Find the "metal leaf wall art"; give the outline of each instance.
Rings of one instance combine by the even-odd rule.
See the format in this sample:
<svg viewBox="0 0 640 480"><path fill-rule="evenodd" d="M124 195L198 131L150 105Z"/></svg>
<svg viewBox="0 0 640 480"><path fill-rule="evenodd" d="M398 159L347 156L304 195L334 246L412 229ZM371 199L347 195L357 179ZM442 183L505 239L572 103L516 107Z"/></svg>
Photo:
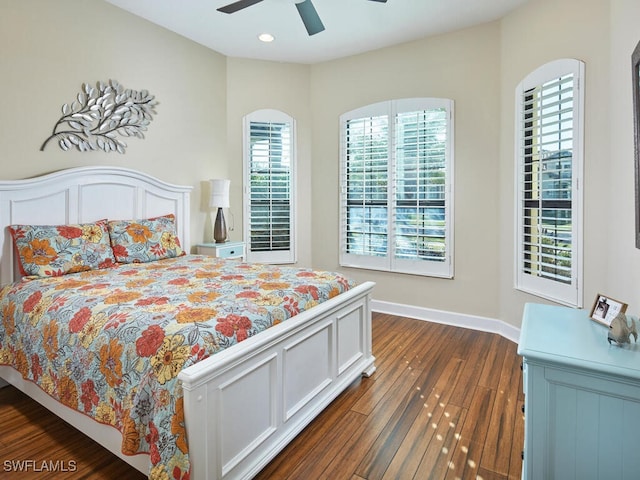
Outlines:
<svg viewBox="0 0 640 480"><path fill-rule="evenodd" d="M125 153L127 144L117 136L144 138L144 132L156 113L155 108L158 103L152 95L146 90L139 91L126 89L115 80L110 80L106 83L98 81L95 88L85 83L73 102L62 106L62 116L55 125L51 136L46 139L39 150L43 151L48 142L55 139L62 150L66 151L75 148L81 151L99 151Z"/></svg>

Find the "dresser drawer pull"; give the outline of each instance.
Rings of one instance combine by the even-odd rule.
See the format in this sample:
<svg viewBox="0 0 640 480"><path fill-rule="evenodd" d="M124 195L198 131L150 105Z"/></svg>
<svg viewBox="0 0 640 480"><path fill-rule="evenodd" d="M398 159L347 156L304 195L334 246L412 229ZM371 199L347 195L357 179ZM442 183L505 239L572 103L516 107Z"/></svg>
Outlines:
<svg viewBox="0 0 640 480"><path fill-rule="evenodd" d="M231 255L233 255L235 252L235 250L232 250L228 253Z"/></svg>

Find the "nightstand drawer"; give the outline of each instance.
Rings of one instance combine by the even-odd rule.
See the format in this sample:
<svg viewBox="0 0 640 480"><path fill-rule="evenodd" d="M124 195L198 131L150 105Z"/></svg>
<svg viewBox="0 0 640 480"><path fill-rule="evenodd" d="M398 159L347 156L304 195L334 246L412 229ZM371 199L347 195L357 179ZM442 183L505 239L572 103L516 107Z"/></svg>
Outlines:
<svg viewBox="0 0 640 480"><path fill-rule="evenodd" d="M196 248L198 254L212 256L218 258L225 258L229 259L238 258L244 258L245 253L244 248L244 242L228 242L219 244L213 243L199 244Z"/></svg>
<svg viewBox="0 0 640 480"><path fill-rule="evenodd" d="M235 244L233 245L228 245L222 246L217 248L217 257L222 258L227 258L244 257L244 244Z"/></svg>

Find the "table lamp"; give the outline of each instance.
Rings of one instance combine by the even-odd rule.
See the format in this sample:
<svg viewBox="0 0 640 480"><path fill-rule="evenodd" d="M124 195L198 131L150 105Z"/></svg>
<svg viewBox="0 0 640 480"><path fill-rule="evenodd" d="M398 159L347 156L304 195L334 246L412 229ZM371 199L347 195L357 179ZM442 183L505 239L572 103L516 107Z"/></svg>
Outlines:
<svg viewBox="0 0 640 480"><path fill-rule="evenodd" d="M215 243L223 243L227 241L227 228L223 212L223 208L229 208L229 194L230 180L222 179L210 179L210 195L209 206L212 208L217 208L217 212L214 224L213 237Z"/></svg>

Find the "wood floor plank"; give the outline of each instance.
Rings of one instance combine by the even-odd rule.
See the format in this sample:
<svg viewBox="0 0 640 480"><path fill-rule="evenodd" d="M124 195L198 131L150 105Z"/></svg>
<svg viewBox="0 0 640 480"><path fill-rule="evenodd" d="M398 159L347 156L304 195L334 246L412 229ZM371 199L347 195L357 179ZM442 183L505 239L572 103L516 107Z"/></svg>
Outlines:
<svg viewBox="0 0 640 480"><path fill-rule="evenodd" d="M430 396L425 399L423 409L417 417L385 472L382 478L388 480L403 478L423 478L420 474L416 474L422 466L430 471L432 466L436 470L438 466L430 454L435 448L438 452L453 450L458 437L457 433L461 427L461 418L466 412L455 406L441 404L441 397L435 387ZM425 463L425 456L429 458Z"/></svg>
<svg viewBox="0 0 640 480"><path fill-rule="evenodd" d="M521 479L523 462L522 458L523 446L518 439L524 438L524 414L522 413L524 404L524 399L519 398L516 410L516 418L514 422L514 429L512 439L510 461L508 476L512 480Z"/></svg>
<svg viewBox="0 0 640 480"><path fill-rule="evenodd" d="M314 447L308 454L305 462L301 462L288 478L305 479L320 478L326 469L344 450L351 437L351 432L358 430L366 417L361 414L350 411L345 414L341 420L339 429L332 429L331 433L323 437L323 442L314 446Z"/></svg>
<svg viewBox="0 0 640 480"><path fill-rule="evenodd" d="M466 411L454 405L447 405L445 408L445 415L435 426L435 434L431 441L427 446L424 454L416 472L413 478L417 480L438 479L445 478L450 468L451 462L460 434L460 424L464 419ZM401 478L403 473L399 471L400 477L395 478Z"/></svg>
<svg viewBox="0 0 640 480"><path fill-rule="evenodd" d="M457 354L466 360L464 369L455 387L450 399L450 403L457 405L463 408L469 408L475 391L475 389L484 367L486 356L492 340L492 335L484 332L479 332L468 330L465 339L463 352Z"/></svg>
<svg viewBox="0 0 640 480"><path fill-rule="evenodd" d="M419 327L416 333L407 346L403 354L402 358L408 368L421 370L426 368L430 368L429 362L445 345L450 348L453 344L452 339L457 334L445 325L434 323L427 323L423 322Z"/></svg>
<svg viewBox="0 0 640 480"><path fill-rule="evenodd" d="M418 352L425 351L429 344L437 339L438 325L434 324L428 329L412 320L398 317L392 318L394 322L387 325L387 330L390 335L387 340L381 338L379 342L380 346L373 352L376 357L376 364L380 371L384 372L388 365L394 367L402 358L402 363L411 368L415 368L412 364Z"/></svg>
<svg viewBox="0 0 640 480"><path fill-rule="evenodd" d="M388 352L387 356L393 360L392 364L386 369L375 374L372 378L373 382L370 386L371 390L354 405L354 410L364 414L370 414L380 400L386 395L398 376L410 372L416 373L429 363L429 359L434 358L443 347L443 343L439 339L438 333L443 327L434 323L427 329L419 322L414 321L416 329L411 329L412 335L404 340L402 348L395 352Z"/></svg>
<svg viewBox="0 0 640 480"><path fill-rule="evenodd" d="M464 479L475 479L480 467L484 444L487 432L490 427L491 412L494 405L495 391L487 387L477 386L472 397L471 404L463 423L458 440L451 458L451 467L443 478L447 480Z"/></svg>
<svg viewBox="0 0 640 480"><path fill-rule="evenodd" d="M516 355L516 346L503 338L499 348L504 351L502 366L491 416L490 426L485 443L482 459L482 467L503 475L508 476L511 453L512 438L514 431L514 424L522 418L517 412L518 406L518 380L521 375L520 365L511 361Z"/></svg>
<svg viewBox="0 0 640 480"><path fill-rule="evenodd" d="M478 379L478 385L486 386L495 389L497 389L506 352L503 348L503 338L497 335L492 335L490 343L486 351L486 356L483 363L483 368Z"/></svg>
<svg viewBox="0 0 640 480"><path fill-rule="evenodd" d="M443 411L451 392L448 385L454 385L460 373L463 363L461 359L448 359L444 356L439 356L437 361L445 363L442 367L431 370L425 370L422 383L418 385L416 391L408 397L408 401L404 406L403 410L398 410L393 421L387 424L360 463L355 473L369 479L381 479L400 447L414 424L428 419L428 415L425 419L420 419L420 414L431 404L437 413L439 419L444 415ZM442 372L431 387L432 381L430 374L434 371Z"/></svg>
<svg viewBox="0 0 640 480"><path fill-rule="evenodd" d="M478 478L479 478L483 480L508 480L508 478L504 475L482 468L481 467L478 471Z"/></svg>
<svg viewBox="0 0 640 480"><path fill-rule="evenodd" d="M384 399L374 409L360 428L352 434L343 451L341 457L335 459L324 472L322 478L332 479L344 477L346 472L357 473L357 467L362 461L363 457L367 456L381 433L388 425L393 425L400 422L409 405L414 399L419 386L423 385L430 373L426 371L419 373L408 370L405 375L399 377Z"/></svg>
<svg viewBox="0 0 640 480"><path fill-rule="evenodd" d="M446 474L434 478L446 480L474 479L480 479L479 473L480 465L480 460L484 445L465 437L460 437L457 442L451 455Z"/></svg>

